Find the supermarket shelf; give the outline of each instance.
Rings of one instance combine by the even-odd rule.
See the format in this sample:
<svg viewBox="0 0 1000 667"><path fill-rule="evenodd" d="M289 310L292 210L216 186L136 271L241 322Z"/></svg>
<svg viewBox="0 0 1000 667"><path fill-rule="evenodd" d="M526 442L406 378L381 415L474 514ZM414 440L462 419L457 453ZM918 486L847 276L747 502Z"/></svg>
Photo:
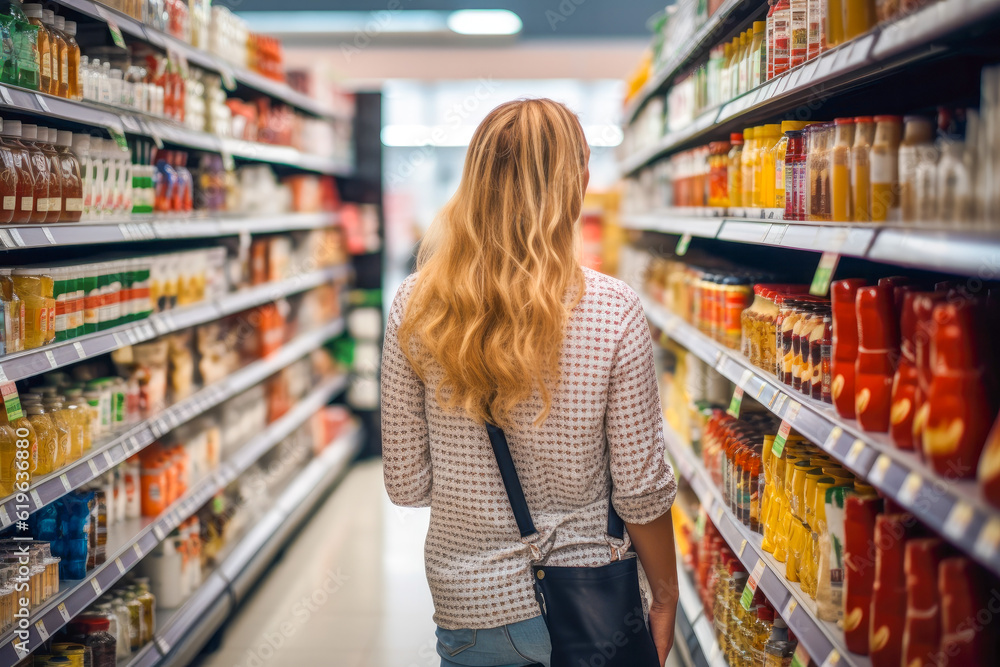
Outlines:
<svg viewBox="0 0 1000 667"><path fill-rule="evenodd" d="M707 208L688 211L681 209L623 216L623 226L632 229L674 234L684 234L733 242L763 245L818 252L829 252L903 266L970 276L995 275L1000 269L1000 233L980 230L944 230L948 223L939 223L938 228L830 222L821 224L781 220L778 214L771 220L724 216L715 216L721 209ZM761 215L770 215L774 211L768 208Z"/></svg>
<svg viewBox="0 0 1000 667"><path fill-rule="evenodd" d="M869 658L851 653L846 649L842 631L833 623L820 620L815 613L815 604L801 589L799 585L786 580L782 573L784 568L761 549L761 535L751 531L738 520L727 506L704 467L691 450L669 426L664 426L666 447L679 472L689 483L722 536L748 572L752 571L761 559L764 564L764 570L758 586L817 664L844 665L852 667L871 667Z"/></svg>
<svg viewBox="0 0 1000 667"><path fill-rule="evenodd" d="M270 80L257 73L238 67L209 52L195 47L166 33L146 25L127 15L92 0L57 0L58 4L105 22L114 22L124 34L141 40L166 51L172 51L183 55L188 62L221 74L224 81L230 80L251 88L313 115L333 119L339 118L336 114L319 102L282 83Z"/></svg>
<svg viewBox="0 0 1000 667"><path fill-rule="evenodd" d="M713 624L706 616L690 575L678 563L679 612L684 618L691 631L693 645L685 646L683 640L674 643L682 653L685 663L691 667L728 667L717 640Z"/></svg>
<svg viewBox="0 0 1000 667"><path fill-rule="evenodd" d="M157 616L163 619L155 633L154 641L129 659L118 663L120 667L151 667L155 665L187 665L242 599L245 589L257 581L278 551L312 511L339 476L345 471L361 445L360 429L355 428L336 439L315 458L291 481L266 515L259 519L190 598L180 607Z"/></svg>
<svg viewBox="0 0 1000 667"><path fill-rule="evenodd" d="M344 319L338 319L315 331L301 335L269 357L256 361L226 377L223 381L203 388L191 396L167 408L158 415L133 426L95 448L84 457L37 481L30 488L26 511L32 513L93 480L151 444L165 434L257 384L306 355L343 331ZM0 529L12 526L17 515L17 494L0 501ZM340 380L346 387L346 379Z"/></svg>
<svg viewBox="0 0 1000 667"><path fill-rule="evenodd" d="M657 71L637 93L626 107L623 115L626 122L631 122L645 104L652 96L665 91L667 85L683 68L706 55L722 36L764 7L765 3L746 2L741 0L727 0L689 39L664 66Z"/></svg>
<svg viewBox="0 0 1000 667"><path fill-rule="evenodd" d="M134 520L109 528L107 544L108 561L93 570L82 580L62 583L61 590L31 615L27 645L33 650L96 600L185 520L245 471L262 456L309 419L346 385L343 376L326 381L301 400L287 413L245 444L232 459L223 463L218 470L191 487L188 492L157 517ZM15 647L16 638L12 632L0 639L0 667L13 667L25 654L19 654Z"/></svg>
<svg viewBox="0 0 1000 667"><path fill-rule="evenodd" d="M335 225L339 220L338 213L290 213L271 216L248 217L220 215L185 218L170 217L136 216L114 220L95 222L61 223L49 225L5 225L0 228L0 249L43 248L62 246L196 238L214 238L248 233L252 234L323 228Z"/></svg>
<svg viewBox="0 0 1000 667"><path fill-rule="evenodd" d="M623 160L622 171L628 176L660 156L692 145L694 141L711 133L717 134L746 124L749 116L755 119L774 117L817 99L824 99L873 82L885 76L889 71L940 55L942 49L928 45L940 41L959 41L964 30L1000 13L1000 0L940 0L882 28L877 28L849 42L842 44L724 104L720 108L707 111L684 130L668 134L649 149Z"/></svg>
<svg viewBox="0 0 1000 667"><path fill-rule="evenodd" d="M1000 512L985 501L974 481L958 478L968 470L956 470L954 475L940 475L911 453L899 450L885 434L866 432L855 421L842 419L828 405L792 391L772 375L752 365L740 354L722 346L662 307L643 297L647 316L653 324L730 380L744 388L745 394L752 397L777 416L789 422L791 427L846 466L995 574L1000 574Z"/></svg>
<svg viewBox="0 0 1000 667"><path fill-rule="evenodd" d="M162 335L216 320L222 317L287 296L298 293L347 276L351 270L347 263L276 282L264 284L231 293L212 301L155 314L146 319L39 348L0 357L0 381L17 381L113 351L122 347L150 340Z"/></svg>

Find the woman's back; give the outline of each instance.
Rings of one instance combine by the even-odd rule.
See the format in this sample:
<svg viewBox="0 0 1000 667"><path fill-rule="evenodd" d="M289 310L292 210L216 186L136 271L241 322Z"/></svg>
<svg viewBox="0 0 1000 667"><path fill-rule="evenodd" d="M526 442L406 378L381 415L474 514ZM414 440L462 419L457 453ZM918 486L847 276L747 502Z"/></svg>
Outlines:
<svg viewBox="0 0 1000 667"><path fill-rule="evenodd" d="M558 382L551 387L549 414L542 424L535 423L543 402L539 392L513 409L504 427L538 534L533 541L554 565L596 566L611 561L610 548L603 538L607 519L607 501L613 478L615 508L627 523L648 523L668 510L677 487L663 457L662 419L648 328L638 297L624 283L585 268L583 294L566 321L559 359ZM383 421L386 488L396 504L431 507L431 523L425 548L427 573L436 608L435 621L443 628L491 628L538 616L531 581L528 549L522 545L484 426L460 410L446 410L438 399L443 372L427 359L422 382L401 350L397 336L416 277L411 275L397 295L389 317L383 363ZM420 345L414 345L413 356L421 356Z"/></svg>

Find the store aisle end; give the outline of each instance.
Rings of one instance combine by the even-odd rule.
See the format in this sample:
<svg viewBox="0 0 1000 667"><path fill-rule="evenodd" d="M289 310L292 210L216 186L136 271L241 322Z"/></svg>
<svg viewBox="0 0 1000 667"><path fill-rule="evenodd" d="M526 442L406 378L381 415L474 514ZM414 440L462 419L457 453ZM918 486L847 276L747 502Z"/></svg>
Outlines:
<svg viewBox="0 0 1000 667"><path fill-rule="evenodd" d="M293 665L335 665L339 667L437 667L440 662L435 651L433 607L424 572L423 546L430 510L398 508L390 503L384 491L380 461L357 464L313 517L225 629L220 649L201 658L200 667L259 667Z"/></svg>

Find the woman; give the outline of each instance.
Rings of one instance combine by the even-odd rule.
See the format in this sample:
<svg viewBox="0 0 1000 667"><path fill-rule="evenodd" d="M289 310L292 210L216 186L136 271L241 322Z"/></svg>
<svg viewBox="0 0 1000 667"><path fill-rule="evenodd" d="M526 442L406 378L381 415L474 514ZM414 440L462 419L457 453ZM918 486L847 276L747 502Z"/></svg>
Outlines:
<svg viewBox="0 0 1000 667"><path fill-rule="evenodd" d="M589 149L577 117L560 103L541 99L509 102L491 111L471 140L460 186L421 244L417 273L405 280L390 309L382 361L382 416L385 487L397 505L432 507L425 555L442 667L548 664L551 643L532 589L531 553L548 554L548 565L599 566L612 561L605 535L609 496L622 519L653 590L648 622L662 663L671 649L677 596L676 568L670 509L677 487L664 458L662 418L649 332L639 298L624 283L580 266L578 221L589 178ZM487 421L503 427L538 533L531 548L522 543L485 427Z"/></svg>

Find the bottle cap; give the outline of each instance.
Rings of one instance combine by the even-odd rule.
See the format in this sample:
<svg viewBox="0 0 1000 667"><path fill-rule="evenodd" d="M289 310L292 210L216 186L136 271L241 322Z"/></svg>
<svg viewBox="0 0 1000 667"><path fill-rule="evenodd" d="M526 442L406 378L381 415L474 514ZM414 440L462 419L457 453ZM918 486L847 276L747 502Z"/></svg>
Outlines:
<svg viewBox="0 0 1000 667"><path fill-rule="evenodd" d="M755 128L751 127L744 129L743 134L744 140L750 140L754 138Z"/></svg>
<svg viewBox="0 0 1000 667"><path fill-rule="evenodd" d="M54 23L57 30L61 31L65 31L66 22L65 17L61 16L54 16Z"/></svg>
<svg viewBox="0 0 1000 667"><path fill-rule="evenodd" d="M804 121L782 121L780 127L780 132L783 134L790 131L797 130L802 130L808 123Z"/></svg>
<svg viewBox="0 0 1000 667"><path fill-rule="evenodd" d="M771 136L778 137L781 133L781 124L768 124L764 126L764 136Z"/></svg>
<svg viewBox="0 0 1000 667"><path fill-rule="evenodd" d="M61 147L71 147L73 142L73 133L70 131L62 130L57 131L56 144Z"/></svg>
<svg viewBox="0 0 1000 667"><path fill-rule="evenodd" d="M837 125L850 125L855 123L855 117L844 117L842 118L836 118L834 122L836 126Z"/></svg>
<svg viewBox="0 0 1000 667"><path fill-rule="evenodd" d="M855 123L859 124L864 123L870 123L874 122L873 117L869 116L860 116L854 118Z"/></svg>
<svg viewBox="0 0 1000 667"><path fill-rule="evenodd" d="M764 33L766 30L766 21L754 21L753 24L753 34Z"/></svg>
<svg viewBox="0 0 1000 667"><path fill-rule="evenodd" d="M20 137L22 132L22 125L21 121L15 120L7 120L3 122L2 129L0 129L0 133L4 136L16 137Z"/></svg>
<svg viewBox="0 0 1000 667"><path fill-rule="evenodd" d="M903 117L898 115L876 115L873 120L877 123L903 123Z"/></svg>
<svg viewBox="0 0 1000 667"><path fill-rule="evenodd" d="M736 132L730 134L730 143L736 143L743 144L743 137L742 133Z"/></svg>
<svg viewBox="0 0 1000 667"><path fill-rule="evenodd" d="M90 148L91 138L89 134L79 133L74 133L72 137L72 145L73 151L77 153L89 152Z"/></svg>
<svg viewBox="0 0 1000 667"><path fill-rule="evenodd" d="M34 3L28 3L21 6L26 16L30 18L37 18L41 19L43 15L42 5Z"/></svg>
<svg viewBox="0 0 1000 667"><path fill-rule="evenodd" d="M65 27L65 31L69 36L75 36L77 32L77 23L74 21L64 20Z"/></svg>
<svg viewBox="0 0 1000 667"><path fill-rule="evenodd" d="M37 133L38 127L33 124L22 124L21 129L21 136L26 140L30 141L34 141L37 137Z"/></svg>
<svg viewBox="0 0 1000 667"><path fill-rule="evenodd" d="M54 20L55 16L53 10L44 9L42 19L44 24L49 25L54 25Z"/></svg>

